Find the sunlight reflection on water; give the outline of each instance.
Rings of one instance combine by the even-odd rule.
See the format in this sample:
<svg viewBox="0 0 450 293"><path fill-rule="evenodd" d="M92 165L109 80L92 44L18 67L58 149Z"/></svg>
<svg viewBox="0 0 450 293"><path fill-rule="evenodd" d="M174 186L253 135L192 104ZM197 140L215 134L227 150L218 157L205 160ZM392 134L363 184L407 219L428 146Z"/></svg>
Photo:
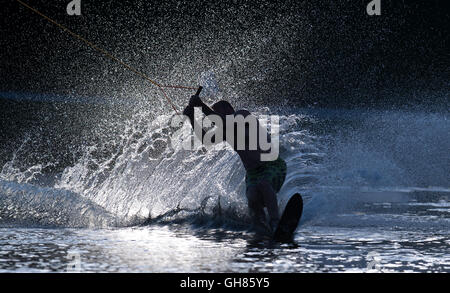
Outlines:
<svg viewBox="0 0 450 293"><path fill-rule="evenodd" d="M428 272L450 272L450 254L447 231L436 232L432 238L420 232L358 229L315 227L303 227L297 235L295 244L276 244L249 233L218 229L200 230L184 227L153 226L149 227L110 229L1 229L0 272L65 272L72 260L67 255L79 254L82 272L368 272L398 272L405 271Z"/></svg>

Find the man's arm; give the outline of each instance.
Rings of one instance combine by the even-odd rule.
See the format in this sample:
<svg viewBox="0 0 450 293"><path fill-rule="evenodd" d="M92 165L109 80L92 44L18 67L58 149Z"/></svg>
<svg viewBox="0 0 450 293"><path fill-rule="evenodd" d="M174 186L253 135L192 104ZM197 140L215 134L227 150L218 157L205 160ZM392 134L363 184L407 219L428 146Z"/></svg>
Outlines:
<svg viewBox="0 0 450 293"><path fill-rule="evenodd" d="M204 103L203 102L198 95L193 95L195 96L192 96L189 102L189 106L196 107L201 107L201 109L204 115L206 116L211 115L215 115L219 116L223 119L225 119L225 117L211 109L209 106Z"/></svg>
<svg viewBox="0 0 450 293"><path fill-rule="evenodd" d="M205 116L214 115L221 117L223 122L225 123L225 116L218 113L213 110L202 101L198 95L193 95L195 96L192 96L187 107L184 109L183 114L184 115L188 117L192 126L194 130L197 129L201 129L201 134L196 132L195 133L198 138L203 142L203 139L206 133L206 132L201 125L199 125L194 116L194 108L197 107L201 108L201 110ZM214 135L212 138L212 142L216 144Z"/></svg>
<svg viewBox="0 0 450 293"><path fill-rule="evenodd" d="M204 137L206 133L202 126L198 124L194 117L194 107L189 104L184 110L182 114L188 117L191 125L194 130L199 129L201 130L201 133L194 132L198 139L200 139L203 143L203 137Z"/></svg>

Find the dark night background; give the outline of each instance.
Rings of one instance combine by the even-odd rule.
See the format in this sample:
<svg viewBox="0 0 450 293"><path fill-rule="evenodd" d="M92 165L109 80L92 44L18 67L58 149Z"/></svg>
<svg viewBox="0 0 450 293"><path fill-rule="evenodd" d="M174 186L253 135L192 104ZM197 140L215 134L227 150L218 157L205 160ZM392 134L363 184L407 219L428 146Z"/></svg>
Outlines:
<svg viewBox="0 0 450 293"><path fill-rule="evenodd" d="M200 72L214 70L224 96L237 103L277 104L285 106L391 108L425 107L437 111L448 109L449 71L449 46L448 42L449 12L444 1L382 1L382 16L368 16L365 9L370 0L336 1L220 1L209 2L193 1L104 1L82 0L82 16L68 16L65 9L70 0L53 1L24 1L45 14L118 57L162 84L197 85ZM27 130L44 127L43 136L47 137L52 148L78 144L93 130L84 126L88 123L100 124L99 117L126 116L130 110L119 102L144 99L147 107L157 112L164 111L165 103L155 87L63 31L13 0L2 1L0 69L0 140L3 145L1 154L5 159ZM172 98L180 109L191 93L184 91L169 91ZM39 101L39 94L72 97L59 101ZM24 97L35 99L24 101Z"/></svg>

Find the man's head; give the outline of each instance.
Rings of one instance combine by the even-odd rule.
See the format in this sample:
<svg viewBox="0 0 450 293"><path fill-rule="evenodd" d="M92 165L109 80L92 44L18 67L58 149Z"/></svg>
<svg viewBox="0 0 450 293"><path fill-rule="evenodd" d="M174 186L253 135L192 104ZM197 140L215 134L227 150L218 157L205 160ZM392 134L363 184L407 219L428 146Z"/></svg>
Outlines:
<svg viewBox="0 0 450 293"><path fill-rule="evenodd" d="M216 112L222 115L233 115L235 112L234 108L233 108L229 102L222 100L212 105L212 109Z"/></svg>

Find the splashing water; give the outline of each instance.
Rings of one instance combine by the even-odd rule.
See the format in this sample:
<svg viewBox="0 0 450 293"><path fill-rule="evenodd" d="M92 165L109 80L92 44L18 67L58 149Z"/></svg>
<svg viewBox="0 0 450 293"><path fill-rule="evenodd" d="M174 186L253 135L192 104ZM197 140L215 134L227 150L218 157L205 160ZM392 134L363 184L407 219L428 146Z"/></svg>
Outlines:
<svg viewBox="0 0 450 293"><path fill-rule="evenodd" d="M333 209L337 203L353 205L355 201L377 201L377 195L384 199L404 197L413 191L432 192L438 190L444 194L448 192L447 179L448 158L444 155L449 143L445 136L448 130L448 121L436 114L417 114L381 112L363 113L340 111L345 123L353 123L350 128L330 126L334 111L299 110L297 114L282 115L280 121L280 137L281 155L288 163L288 173L285 184L279 194L281 204L293 193L299 191L309 199L326 197L332 202L322 209ZM87 145L74 165L66 167L50 187L56 193L68 191L101 207L117 217L120 223L137 224L176 210L185 216L190 213L205 213L211 216L227 211L236 218L247 218L244 177L245 173L237 155L228 149L208 151L202 147L190 152L182 148L182 143L191 133L187 124L180 128L170 126L173 115L162 115L152 120L147 120L146 115L142 113L124 122L123 132L111 142L112 148L107 156L99 157L103 145ZM2 168L1 179L25 185L43 183L42 170L54 162L45 162L19 169L18 158L34 142L28 135L9 161ZM321 134L325 129L334 134ZM373 199L368 199L369 192L373 195ZM434 142L440 136L439 145ZM362 115L368 116L361 121Z"/></svg>

